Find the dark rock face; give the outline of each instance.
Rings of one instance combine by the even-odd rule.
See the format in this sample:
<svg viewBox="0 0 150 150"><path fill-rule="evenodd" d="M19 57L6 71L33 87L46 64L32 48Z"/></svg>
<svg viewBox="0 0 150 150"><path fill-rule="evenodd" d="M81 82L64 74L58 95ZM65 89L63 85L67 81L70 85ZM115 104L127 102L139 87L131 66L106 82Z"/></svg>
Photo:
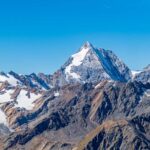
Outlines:
<svg viewBox="0 0 150 150"><path fill-rule="evenodd" d="M57 148L69 150L70 149L106 149L150 149L150 125L150 111L149 106L146 105L150 98L143 98L145 91L149 90L150 86L141 83L135 82L124 83L116 82L106 82L95 87L92 83L81 84L67 85L56 90L61 94L55 98L54 94L53 94L55 90L51 90L46 93L43 97L50 97L44 100L40 101L40 105L30 112L26 114L26 121L21 124L17 124L19 117L16 121L16 127L14 128L17 132L5 135L4 149L31 148L32 150L32 144L36 145L39 150L43 143L44 142L38 143L36 142L41 138L47 138L47 145L49 142L53 145L52 148L49 144L49 149ZM22 128L21 131L17 129ZM26 125L26 129L24 128Z"/></svg>
<svg viewBox="0 0 150 150"><path fill-rule="evenodd" d="M144 149L148 149L150 148L150 144L148 140L143 137L134 130L134 126L133 126L124 120L119 120L117 121L108 121L98 127L88 135L92 137L91 139L87 137L84 138L80 143L78 147L78 149L83 149L88 150L95 149L93 150L102 149L113 149L111 150L121 149L125 150L126 149L138 149L136 150ZM83 145L84 143L84 147Z"/></svg>

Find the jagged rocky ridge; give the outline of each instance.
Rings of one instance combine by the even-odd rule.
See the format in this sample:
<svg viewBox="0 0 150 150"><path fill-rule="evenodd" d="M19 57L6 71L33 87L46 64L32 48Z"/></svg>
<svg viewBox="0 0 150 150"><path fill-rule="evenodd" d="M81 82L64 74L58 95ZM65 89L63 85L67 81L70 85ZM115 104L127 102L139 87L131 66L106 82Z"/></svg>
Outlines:
<svg viewBox="0 0 150 150"><path fill-rule="evenodd" d="M54 85L62 86L62 85L76 82L85 83L89 82L96 83L99 81L108 80L113 80L118 81L125 82L131 79L131 72L129 68L111 51L109 50L100 49L96 48L91 44L88 42L82 46L76 54L72 55L69 59L61 68L61 69L56 72L53 77L54 79Z"/></svg>
<svg viewBox="0 0 150 150"><path fill-rule="evenodd" d="M150 65L149 65L141 71L136 72L135 77L134 75L134 80L139 81L143 83L145 83L150 82Z"/></svg>
<svg viewBox="0 0 150 150"><path fill-rule="evenodd" d="M23 149L28 150L78 150L119 149L123 150L130 149L150 149L150 94L149 71L149 67L145 68L143 71L134 73L120 60L117 57L112 51L94 48L89 42L86 42L76 54L72 55L68 61L53 75L36 74L26 75L19 75L13 72L7 74L3 73L0 74L0 117L0 149L17 150Z"/></svg>

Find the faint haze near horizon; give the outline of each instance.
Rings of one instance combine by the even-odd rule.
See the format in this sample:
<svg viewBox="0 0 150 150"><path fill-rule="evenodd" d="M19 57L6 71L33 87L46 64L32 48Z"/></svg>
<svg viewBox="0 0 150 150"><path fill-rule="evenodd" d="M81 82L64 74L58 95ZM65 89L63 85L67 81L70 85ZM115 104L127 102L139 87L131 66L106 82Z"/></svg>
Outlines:
<svg viewBox="0 0 150 150"><path fill-rule="evenodd" d="M52 73L65 63L69 56L73 54L87 41L91 42L96 47L100 47L106 49L110 49L133 70L140 70L150 64L149 58L150 54L150 1L146 0L121 0L123 1L115 0L114 1L108 0L75 0L77 1L69 0L60 1L62 0L21 0L6 0L0 2L0 53L1 57L0 62L0 71L8 71L12 70L18 73L29 74L27 73L37 72Z"/></svg>

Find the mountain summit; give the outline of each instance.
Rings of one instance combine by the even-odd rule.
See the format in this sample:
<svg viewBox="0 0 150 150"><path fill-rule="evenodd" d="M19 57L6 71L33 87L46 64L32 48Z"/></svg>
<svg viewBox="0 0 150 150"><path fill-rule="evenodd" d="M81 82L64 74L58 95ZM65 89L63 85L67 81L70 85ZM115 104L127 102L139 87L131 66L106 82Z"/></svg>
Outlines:
<svg viewBox="0 0 150 150"><path fill-rule="evenodd" d="M124 82L130 80L131 76L131 72L129 68L115 55L112 51L94 47L91 43L87 42L79 49L80 50L69 58L69 59L62 68L64 69L63 74L68 82L76 82L76 81L85 83L86 82L95 82L105 80L112 80Z"/></svg>

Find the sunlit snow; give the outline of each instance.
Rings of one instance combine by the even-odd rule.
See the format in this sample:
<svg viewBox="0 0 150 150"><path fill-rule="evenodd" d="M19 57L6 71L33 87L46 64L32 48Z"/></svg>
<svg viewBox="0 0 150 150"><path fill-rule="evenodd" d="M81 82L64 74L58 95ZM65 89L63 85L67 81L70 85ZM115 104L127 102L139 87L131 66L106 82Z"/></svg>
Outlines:
<svg viewBox="0 0 150 150"><path fill-rule="evenodd" d="M134 79L137 74L141 73L141 71L131 71L132 73L132 79Z"/></svg>
<svg viewBox="0 0 150 150"><path fill-rule="evenodd" d="M147 90L145 93L146 98L147 97L150 97L150 90Z"/></svg>
<svg viewBox="0 0 150 150"><path fill-rule="evenodd" d="M140 103L144 100L142 99L146 97L149 98L150 96L150 90L146 90L143 95L144 96L141 96L139 103Z"/></svg>
<svg viewBox="0 0 150 150"><path fill-rule="evenodd" d="M0 94L0 104L14 100L12 99L11 98L11 94L15 91L11 90L7 90L7 92L6 90L4 94Z"/></svg>
<svg viewBox="0 0 150 150"><path fill-rule="evenodd" d="M16 86L19 81L11 75L9 74L6 75L8 76L2 75L0 75L0 82L5 82L6 81L10 84L14 86Z"/></svg>
<svg viewBox="0 0 150 150"><path fill-rule="evenodd" d="M34 101L38 99L38 97L39 99L41 95L39 94L35 95L37 94L31 93L30 92L30 97L27 96L27 91L23 90L21 90L20 93L17 98L17 103L19 104L15 104L15 107L24 108L28 110L29 110L33 109L34 105Z"/></svg>
<svg viewBox="0 0 150 150"><path fill-rule="evenodd" d="M17 104L15 104L15 107L26 108L24 109L31 110L34 106L33 102L37 99L40 98L41 95L39 94L30 93L30 97L27 96L27 91L25 90L21 90L16 100L17 102ZM0 104L2 104L6 102L13 101L13 99L11 99L11 94L15 91L13 90L7 90L4 94L0 94Z"/></svg>
<svg viewBox="0 0 150 150"><path fill-rule="evenodd" d="M60 95L59 92L55 92L54 95L56 97L58 97Z"/></svg>
<svg viewBox="0 0 150 150"><path fill-rule="evenodd" d="M82 62L90 48L88 47L82 47L81 51L80 51L77 53L73 55L72 56L72 63L66 67L65 72L67 76L69 75L73 77L74 78L79 79L80 77L77 73L73 72L71 72L71 70L73 66L79 66L83 63Z"/></svg>
<svg viewBox="0 0 150 150"><path fill-rule="evenodd" d="M0 124L3 124L7 126L8 125L7 122L6 116L4 112L0 109Z"/></svg>

